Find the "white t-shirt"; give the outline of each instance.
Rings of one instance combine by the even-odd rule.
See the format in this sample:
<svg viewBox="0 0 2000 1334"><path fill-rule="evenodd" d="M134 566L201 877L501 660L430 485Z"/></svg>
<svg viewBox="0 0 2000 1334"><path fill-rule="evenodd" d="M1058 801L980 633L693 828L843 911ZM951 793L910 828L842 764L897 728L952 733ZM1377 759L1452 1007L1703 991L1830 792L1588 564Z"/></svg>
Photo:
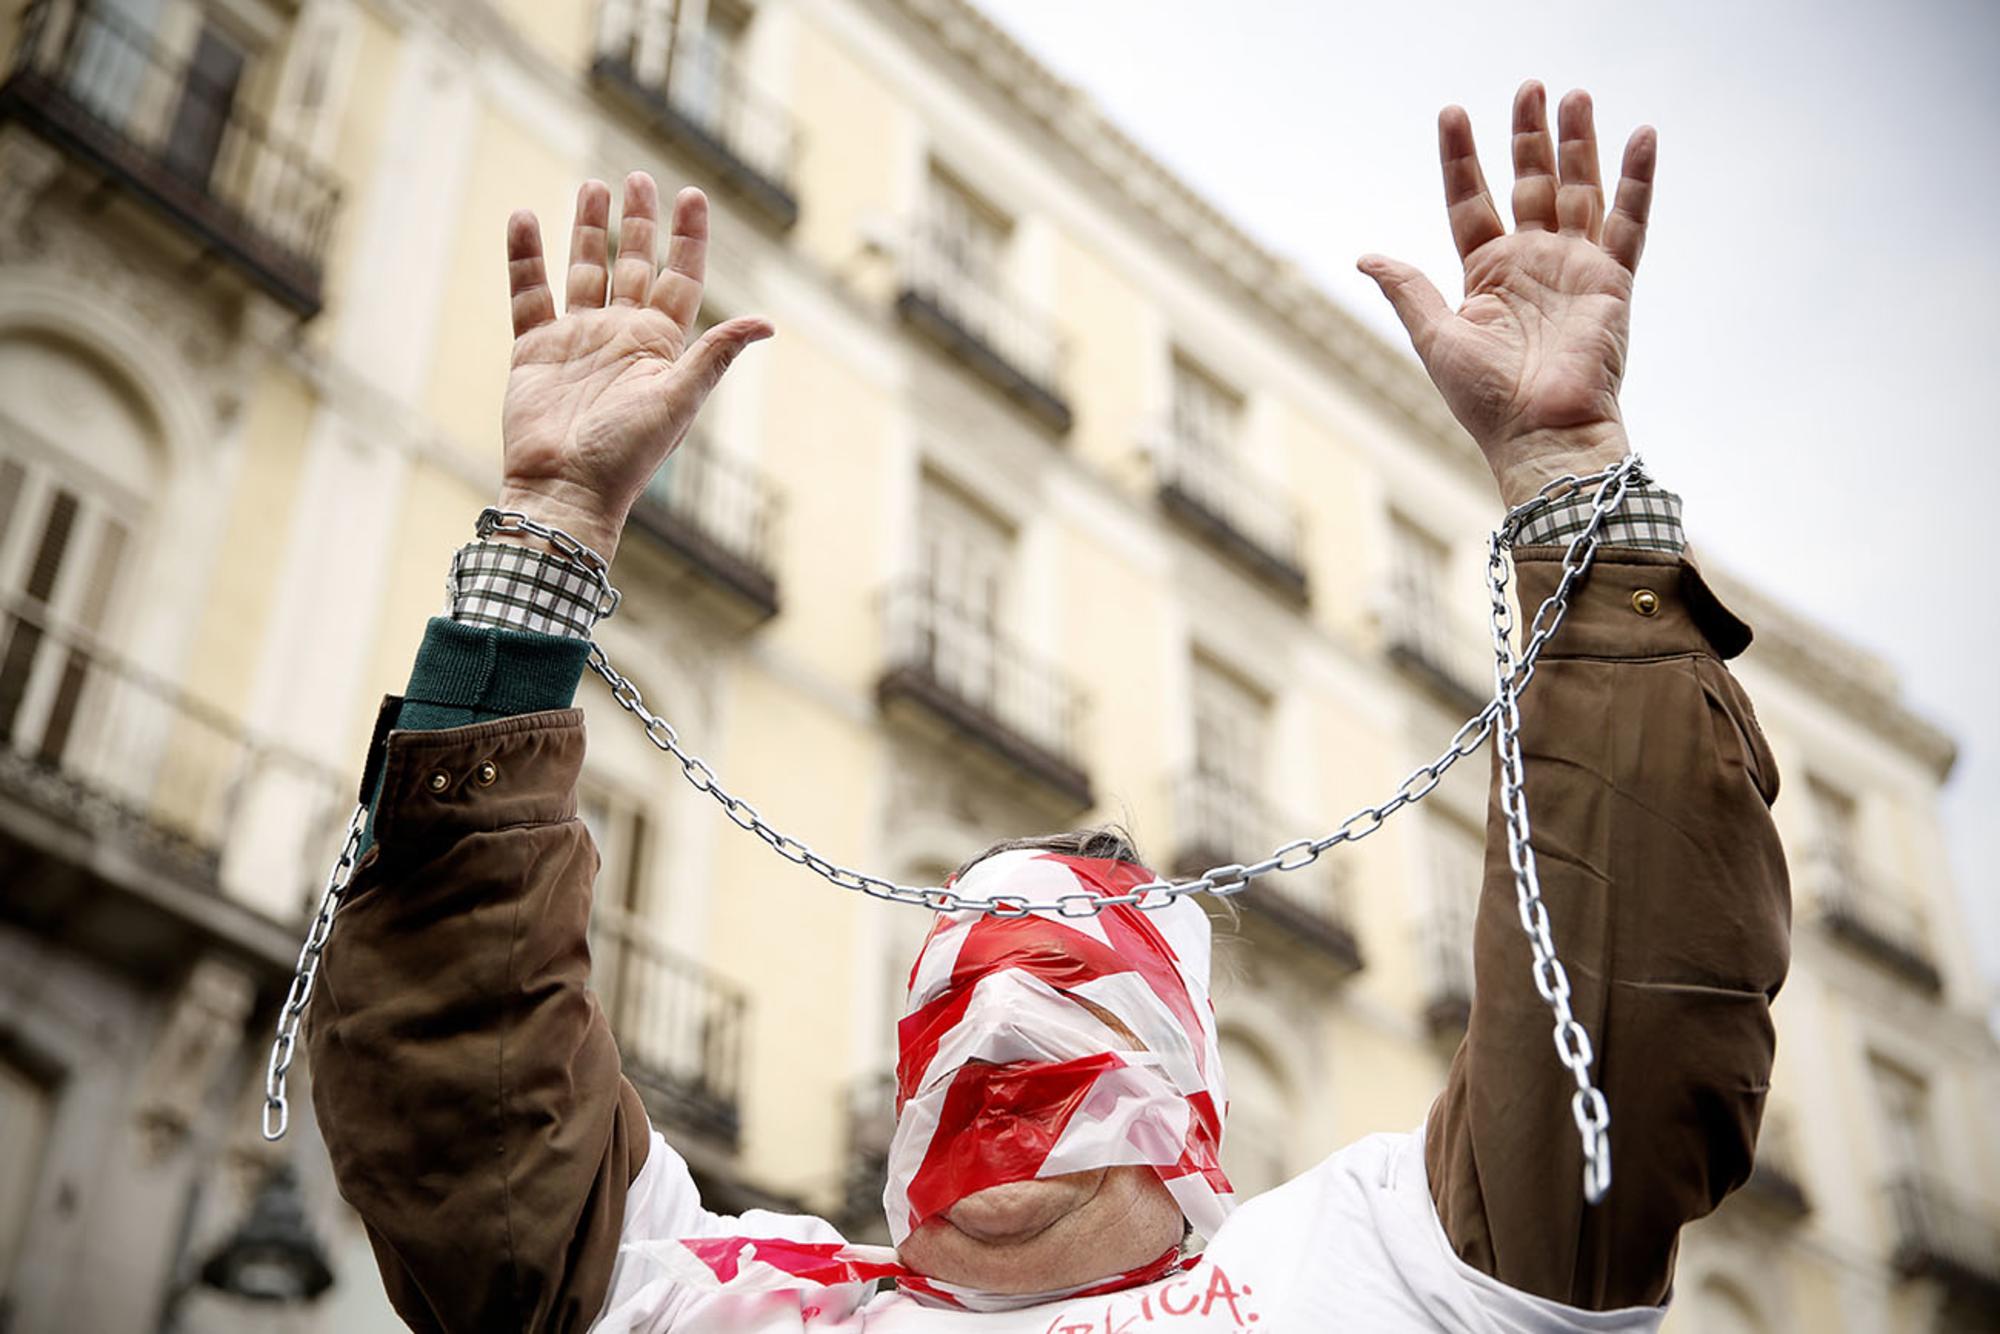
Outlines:
<svg viewBox="0 0 2000 1334"><path fill-rule="evenodd" d="M869 1285L759 1294L696 1292L674 1285L654 1261L622 1251L597 1329L605 1334L1079 1334L1208 1334L1225 1331L1319 1334L1324 1331L1462 1331L1468 1334L1599 1334L1657 1330L1664 1306L1591 1313L1514 1290L1464 1263L1453 1253L1430 1198L1419 1133L1373 1135L1348 1146L1297 1178L1238 1207L1211 1241L1199 1266L1181 1275L1106 1296L1064 1299L1009 1312L971 1313L925 1307L900 1292L870 1293ZM650 1156L628 1196L623 1241L737 1235L837 1242L837 1230L820 1218L751 1212L738 1219L705 1212L682 1160L654 1133Z"/></svg>

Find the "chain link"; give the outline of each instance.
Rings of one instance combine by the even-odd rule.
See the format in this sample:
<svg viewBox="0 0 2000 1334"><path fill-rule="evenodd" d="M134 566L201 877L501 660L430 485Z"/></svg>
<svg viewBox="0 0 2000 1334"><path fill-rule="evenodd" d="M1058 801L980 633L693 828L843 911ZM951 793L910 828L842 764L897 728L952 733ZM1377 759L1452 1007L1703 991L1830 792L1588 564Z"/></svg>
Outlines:
<svg viewBox="0 0 2000 1334"><path fill-rule="evenodd" d="M267 1069L262 1131L266 1140L275 1142L287 1132L289 1121L289 1106L286 1093L287 1076L294 1059L299 1025L312 997L321 958L336 913L360 851L368 816L366 804L359 804L351 816L343 846L330 871L315 914L302 947L291 985L279 1015Z"/></svg>
<svg viewBox="0 0 2000 1334"><path fill-rule="evenodd" d="M587 665L610 687L615 702L641 723L648 741L677 762L687 783L716 801L729 821L757 836L779 855L841 888L879 899L944 912L979 912L1008 918L1043 912L1081 919L1121 905L1153 912L1194 893L1229 898L1269 873L1303 870L1332 848L1369 837L1398 811L1427 797L1457 762L1477 752L1497 729L1501 803L1521 925L1531 947L1534 988L1552 1010L1555 1052L1577 1084L1570 1108L1584 1149L1584 1198L1594 1205L1608 1192L1611 1176L1608 1103L1592 1081L1593 1049L1588 1033L1572 1012L1570 983L1556 950L1536 868L1519 735L1519 699L1533 678L1541 651L1557 630L1600 545L1605 522L1622 502L1630 485L1646 476L1634 454L1615 467L1588 476L1561 476L1507 515L1489 538L1487 578L1494 657L1495 696L1460 727L1442 752L1407 775L1384 802L1355 810L1322 838L1296 838L1255 863L1215 866L1187 880L1156 879L1115 896L1070 894L1042 903L1011 895L963 896L948 888L904 886L833 862L768 822L753 804L729 791L711 765L684 747L674 726L646 706L641 689L613 666L602 647L592 642ZM1506 554L1529 517L1594 485L1592 516L1565 549L1557 589L1535 610L1518 657L1511 644L1516 622L1507 593L1510 577ZM264 1137L279 1139L288 1123L284 1078L292 1062L299 1020L309 1002L322 953L366 823L366 808L359 807L350 823L348 839L331 873L278 1024L267 1077ZM613 614L620 600L603 557L568 534L516 511L487 508L475 523L480 538L508 532L539 538L593 579L599 618Z"/></svg>

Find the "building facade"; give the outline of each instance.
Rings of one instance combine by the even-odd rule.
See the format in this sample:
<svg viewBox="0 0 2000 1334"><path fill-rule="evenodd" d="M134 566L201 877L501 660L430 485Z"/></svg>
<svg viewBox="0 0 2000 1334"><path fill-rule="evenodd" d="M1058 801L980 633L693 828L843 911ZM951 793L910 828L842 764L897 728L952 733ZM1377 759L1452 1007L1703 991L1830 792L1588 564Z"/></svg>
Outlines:
<svg viewBox="0 0 2000 1334"><path fill-rule="evenodd" d="M764 312L781 335L745 356L634 515L615 573L626 597L600 642L733 788L827 855L909 883L932 883L995 837L1117 818L1173 870L1247 859L1388 794L1487 694L1480 565L1497 504L1483 465L1419 371L1168 172L963 0L39 0L9 15L0 132L0 1331L271 1328L269 1313L195 1280L281 1165L294 1170L335 1282L280 1318L299 1330L393 1329L361 1230L335 1196L307 1112L282 1146L257 1136L264 1052L323 865L338 841L379 695L400 688L451 552L494 491L508 342L502 223L525 204L559 247L578 180L639 169L706 188L715 207L707 320ZM1796 944L1765 1139L1752 1185L1685 1237L1672 1331L1982 1329L2000 1319L2000 1065L1936 827L1952 743L1905 708L1882 665L1732 582L1760 637L1741 667L1786 775L1778 816L1794 865ZM580 806L604 857L593 922L596 979L634 1080L718 1207L801 1206L877 1232L894 1014L924 917L835 891L732 828L588 681L591 752ZM1465 1022L1486 775L1477 760L1358 846L1239 898L1216 988L1235 1103L1225 1163L1246 1192L1277 1183L1359 1135L1419 1122Z"/></svg>

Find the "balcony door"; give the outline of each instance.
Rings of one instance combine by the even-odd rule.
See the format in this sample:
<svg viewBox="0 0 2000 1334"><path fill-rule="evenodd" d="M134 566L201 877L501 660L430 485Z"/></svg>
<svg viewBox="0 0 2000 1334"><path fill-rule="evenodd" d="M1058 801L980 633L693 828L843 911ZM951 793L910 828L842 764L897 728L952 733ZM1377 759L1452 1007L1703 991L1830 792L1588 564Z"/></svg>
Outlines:
<svg viewBox="0 0 2000 1334"><path fill-rule="evenodd" d="M938 683L962 700L980 706L996 716L1002 716L1000 647L1012 558L1012 534L998 518L946 482L931 477L925 483L919 520L919 576L926 611L920 649Z"/></svg>
<svg viewBox="0 0 2000 1334"><path fill-rule="evenodd" d="M1257 845L1267 836L1260 818L1270 733L1270 701L1251 684L1212 659L1197 654L1192 665L1192 714L1196 798L1189 835L1204 852L1227 859L1246 859L1266 851Z"/></svg>
<svg viewBox="0 0 2000 1334"><path fill-rule="evenodd" d="M111 700L88 698L100 675L94 669L129 556L138 499L78 463L44 448L30 448L28 439L0 422L0 736L14 753L62 771L95 768L86 719L103 725Z"/></svg>
<svg viewBox="0 0 2000 1334"><path fill-rule="evenodd" d="M246 52L212 23L202 23L183 75L163 149L163 158L170 171L192 182L206 185L215 167L247 64Z"/></svg>

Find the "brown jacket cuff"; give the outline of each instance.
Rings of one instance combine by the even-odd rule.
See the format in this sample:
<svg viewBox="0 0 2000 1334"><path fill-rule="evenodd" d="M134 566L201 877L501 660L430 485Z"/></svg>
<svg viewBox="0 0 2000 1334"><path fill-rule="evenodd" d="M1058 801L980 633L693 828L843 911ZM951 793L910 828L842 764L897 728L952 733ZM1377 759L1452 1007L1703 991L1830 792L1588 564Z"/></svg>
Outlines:
<svg viewBox="0 0 2000 1334"><path fill-rule="evenodd" d="M1752 641L1752 630L1714 595L1691 558L1628 548L1601 548L1580 586L1575 591L1561 628L1544 651L1551 658L1575 657L1642 658L1704 651L1726 661L1740 654ZM1527 546L1514 549L1519 611L1525 625L1561 581L1563 548L1555 546Z"/></svg>
<svg viewBox="0 0 2000 1334"><path fill-rule="evenodd" d="M517 826L564 821L575 816L575 787L586 749L582 710L568 709L525 714L485 723L439 730L399 730L388 734L383 754L383 788L375 819L376 840L388 850L395 842L459 836Z"/></svg>

